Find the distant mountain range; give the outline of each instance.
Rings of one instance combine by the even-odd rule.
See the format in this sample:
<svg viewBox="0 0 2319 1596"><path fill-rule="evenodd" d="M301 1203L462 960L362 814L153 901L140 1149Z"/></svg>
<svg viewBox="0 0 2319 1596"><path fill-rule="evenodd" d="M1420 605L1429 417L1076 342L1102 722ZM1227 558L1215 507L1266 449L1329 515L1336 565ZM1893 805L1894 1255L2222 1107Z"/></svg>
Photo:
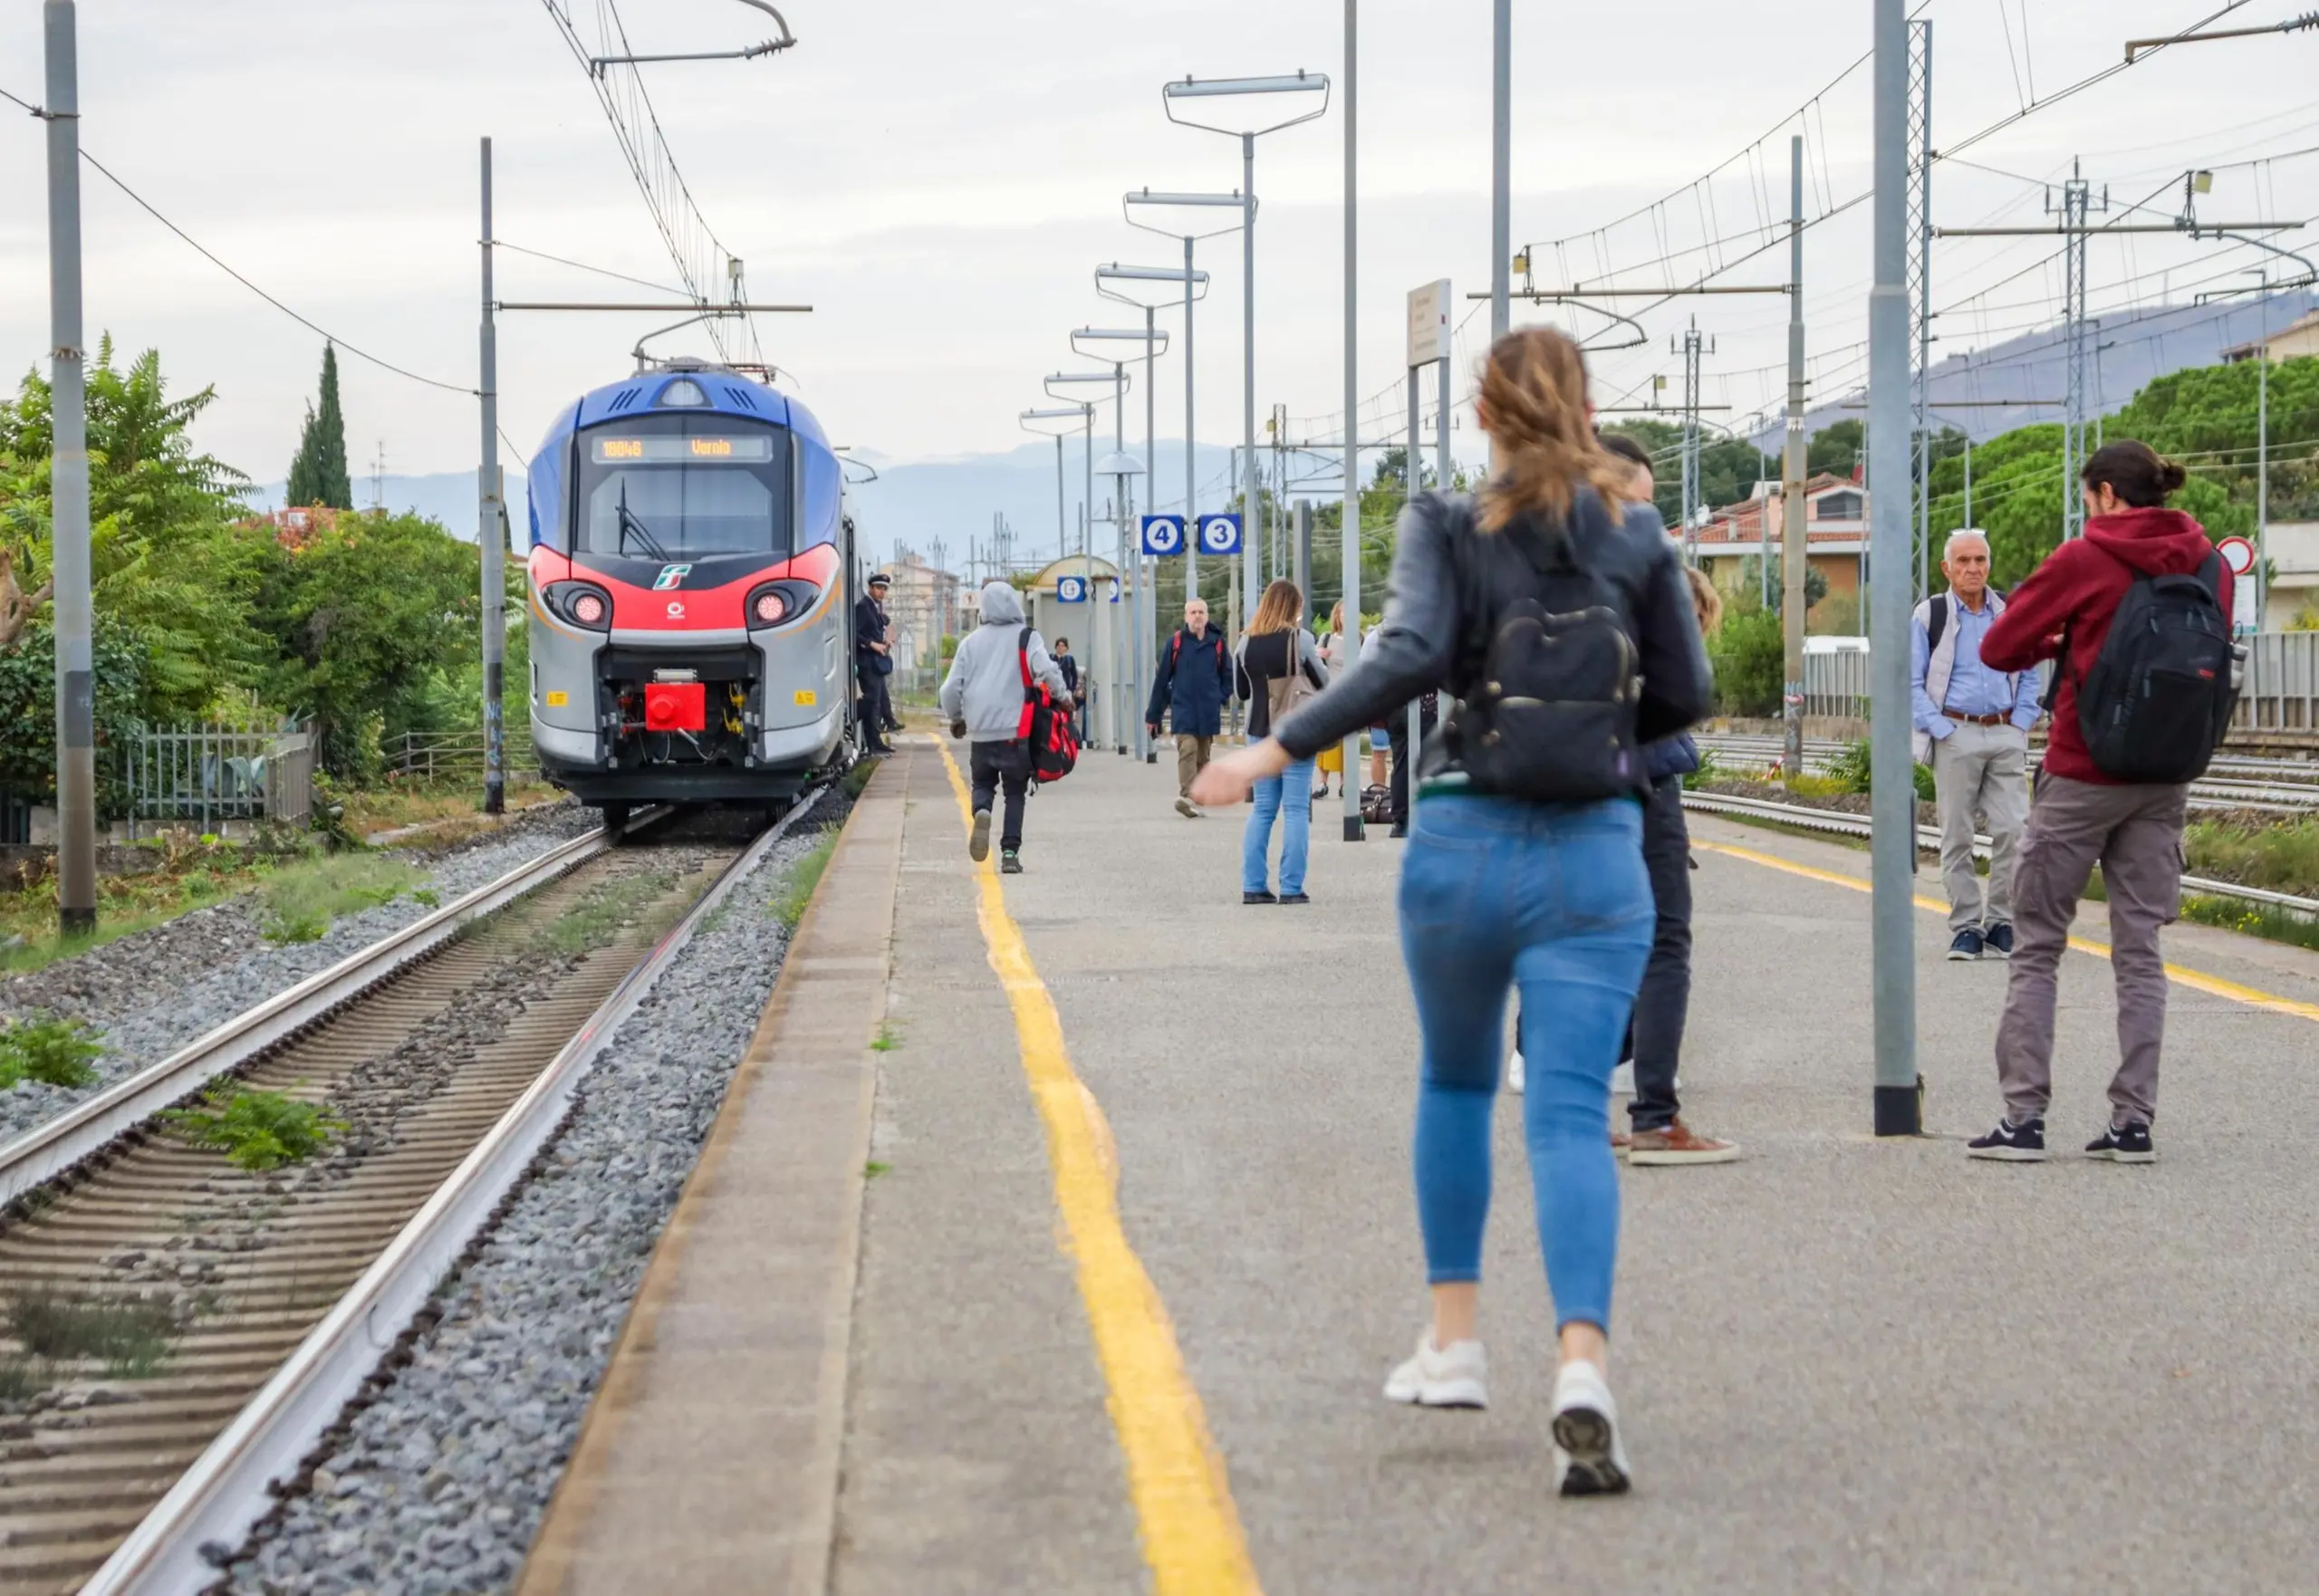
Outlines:
<svg viewBox="0 0 2319 1596"><path fill-rule="evenodd" d="M1058 553L1055 446L1030 441L1005 453L898 463L871 449L855 450L852 457L879 474L852 491L864 554L880 561L905 546L930 559L938 543L947 567L962 571L976 545L988 546L998 516L1012 529L1012 554L1018 563ZM2112 312L2098 319L2088 397L2096 414L2116 409L2156 378L2186 368L2218 364L2225 350L2276 332L2319 305L2319 293L2295 290L2267 297ZM2053 327L1935 363L1930 387L1938 418L1981 441L2030 422L2058 420L2057 408L2028 402L2063 398L2065 356L2061 330ZM356 479L356 500L433 517L463 539L476 535L476 481L471 471ZM1202 509L1222 507L1230 495L1231 449L1201 444L1193 457ZM1063 448L1063 516L1071 547L1076 548L1085 476L1081 441L1066 436ZM1185 464L1182 441L1163 439L1156 444L1158 499L1164 509L1179 507ZM1808 429L1864 417L1864 388L1807 411ZM520 532L527 514L523 476L509 471L510 514ZM284 485L273 482L253 492L258 508L279 507ZM1093 492L1097 517L1107 515L1112 484L1099 476ZM1776 424L1755 435L1759 447L1776 448L1784 429ZM1115 534L1100 520L1093 535L1098 554L1111 547ZM1111 449L1099 428L1093 448L1098 464ZM1334 497L1333 477L1311 496ZM1134 490L1139 505L1149 501L1141 482Z"/></svg>

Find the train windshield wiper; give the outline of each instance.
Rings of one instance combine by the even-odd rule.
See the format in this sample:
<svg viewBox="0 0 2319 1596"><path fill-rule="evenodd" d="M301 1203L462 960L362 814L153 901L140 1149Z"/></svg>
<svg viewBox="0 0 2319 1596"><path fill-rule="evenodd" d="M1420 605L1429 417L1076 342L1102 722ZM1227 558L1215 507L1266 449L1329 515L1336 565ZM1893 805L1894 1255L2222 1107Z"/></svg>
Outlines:
<svg viewBox="0 0 2319 1596"><path fill-rule="evenodd" d="M626 553L628 538L632 534L649 555L664 562L670 561L670 555L657 541L640 520L628 506L624 482L621 486L616 507L620 533L619 546L622 553Z"/></svg>

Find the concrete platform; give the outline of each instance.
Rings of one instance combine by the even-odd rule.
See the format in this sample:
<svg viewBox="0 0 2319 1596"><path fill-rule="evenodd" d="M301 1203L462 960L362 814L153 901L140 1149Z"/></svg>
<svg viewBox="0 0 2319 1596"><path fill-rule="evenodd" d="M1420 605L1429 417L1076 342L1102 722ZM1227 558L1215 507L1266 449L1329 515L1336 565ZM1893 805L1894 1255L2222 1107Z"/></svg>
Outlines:
<svg viewBox="0 0 2319 1596"><path fill-rule="evenodd" d="M1898 1143L1870 1138L1866 854L1723 822L1696 821L1698 958L1684 1098L1692 1122L1745 1144L1737 1165L1628 1172L1613 1364L1639 1485L1626 1500L1566 1504L1551 1495L1546 1428L1553 1341L1514 1115L1499 1115L1500 1192L1484 1292L1494 1406L1487 1414L1419 1414L1377 1397L1425 1312L1407 1159L1416 1035L1391 915L1399 843L1343 844L1323 819L1304 909L1239 906L1239 814L1178 817L1171 769L1097 754L1032 804L1024 858L994 924L940 750L919 737L872 783L652 1278L534 1558L526 1591L2283 1591L2310 1589L2319 1542L2319 1264L2311 1246L2319 1166L2303 1144L2319 1045L2319 957L2194 927L2169 933L2174 987L2155 1168L2093 1165L2068 1150L2099 1129L2113 1045L2107 967L2090 951L2066 960L2051 1165L1970 1164L1959 1146L1998 1110L1989 1051L2005 969L1944 963L1940 918L1918 916L1921 1048L1932 1136ZM1091 1264L1089 1216L1109 1203L1146 1289L1125 1299ZM1151 1466L1154 1426L1213 1440L1215 1475ZM1120 1356L1121 1313L1139 1317L1142 1360Z"/></svg>

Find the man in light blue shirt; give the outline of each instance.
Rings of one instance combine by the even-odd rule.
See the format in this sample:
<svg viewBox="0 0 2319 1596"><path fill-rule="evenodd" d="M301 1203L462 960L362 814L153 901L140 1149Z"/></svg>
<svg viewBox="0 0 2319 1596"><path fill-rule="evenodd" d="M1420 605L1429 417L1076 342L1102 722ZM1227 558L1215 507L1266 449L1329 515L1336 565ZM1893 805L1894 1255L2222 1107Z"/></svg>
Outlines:
<svg viewBox="0 0 2319 1596"><path fill-rule="evenodd" d="M2029 795L2026 774L2027 732L2040 714L2038 675L1994 671L1980 661L1980 641L2005 607L2003 596L1989 586L1990 550L1985 533L1968 527L1949 535L1940 566L1950 588L1916 606L1911 631L1911 703L1917 759L1933 768L1940 827L1943 880L1950 906L1951 961L2011 956L2011 890L2015 850L2027 820ZM1986 889L1973 865L1977 821L1986 825L1993 841Z"/></svg>

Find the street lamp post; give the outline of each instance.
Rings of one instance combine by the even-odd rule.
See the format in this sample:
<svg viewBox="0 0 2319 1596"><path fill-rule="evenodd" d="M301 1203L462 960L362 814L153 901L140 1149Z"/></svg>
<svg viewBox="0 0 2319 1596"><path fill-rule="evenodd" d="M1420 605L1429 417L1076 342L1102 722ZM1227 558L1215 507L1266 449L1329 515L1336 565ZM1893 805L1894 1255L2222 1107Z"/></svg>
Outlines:
<svg viewBox="0 0 2319 1596"><path fill-rule="evenodd" d="M1083 414L1084 480L1081 536L1082 577L1092 584L1091 548L1094 466L1092 453L1092 419L1096 400L1081 401ZM1092 372L1050 373L1044 380L1049 397L1067 399L1069 395L1054 391L1058 386L1068 387L1099 383L1113 387L1115 400L1123 398L1123 386L1126 380L1123 369L1115 367L1111 373Z"/></svg>
<svg viewBox="0 0 2319 1596"><path fill-rule="evenodd" d="M1256 540L1246 532L1256 524L1255 273L1254 234L1255 217L1254 164L1256 138L1313 120L1325 113L1330 86L1328 75L1300 71L1292 76L1198 80L1189 76L1163 85L1163 107L1170 121L1239 138L1243 155L1242 225L1244 249L1244 434L1240 476L1242 494L1243 625L1252 617L1258 588ZM1224 126L1178 114L1178 104L1214 98L1316 93L1321 96L1320 105L1264 126Z"/></svg>
<svg viewBox="0 0 2319 1596"><path fill-rule="evenodd" d="M1058 537L1058 559L1067 556L1067 530L1063 440L1069 428L1052 429L1030 424L1064 419L1085 420L1085 407L1077 403L1067 407L1025 409L1017 418L1025 429L1037 435L1053 437L1056 445Z"/></svg>
<svg viewBox="0 0 2319 1596"><path fill-rule="evenodd" d="M1115 620L1111 626L1115 693L1131 687L1141 703L1141 658L1145 650L1142 626L1144 596L1141 554L1130 543L1131 522L1122 476L1116 504L1118 572L1124 582L1132 636L1127 636ZM1141 330L1083 328L1071 334L1074 352L1092 358L1099 357L1102 342L1140 341L1146 366L1147 411L1147 458L1151 451L1152 409L1151 370L1154 351L1166 348L1167 334L1152 326L1156 306L1145 305L1145 325ZM1126 755L1131 736L1136 755L1149 759L1148 735L1139 716L1130 730L1123 724L1114 746ZM1124 402L1115 406L1115 460L1133 458L1124 454ZM1140 463L1132 474L1140 475L1148 468ZM1097 350L1082 347L1086 343L1097 344Z"/></svg>

